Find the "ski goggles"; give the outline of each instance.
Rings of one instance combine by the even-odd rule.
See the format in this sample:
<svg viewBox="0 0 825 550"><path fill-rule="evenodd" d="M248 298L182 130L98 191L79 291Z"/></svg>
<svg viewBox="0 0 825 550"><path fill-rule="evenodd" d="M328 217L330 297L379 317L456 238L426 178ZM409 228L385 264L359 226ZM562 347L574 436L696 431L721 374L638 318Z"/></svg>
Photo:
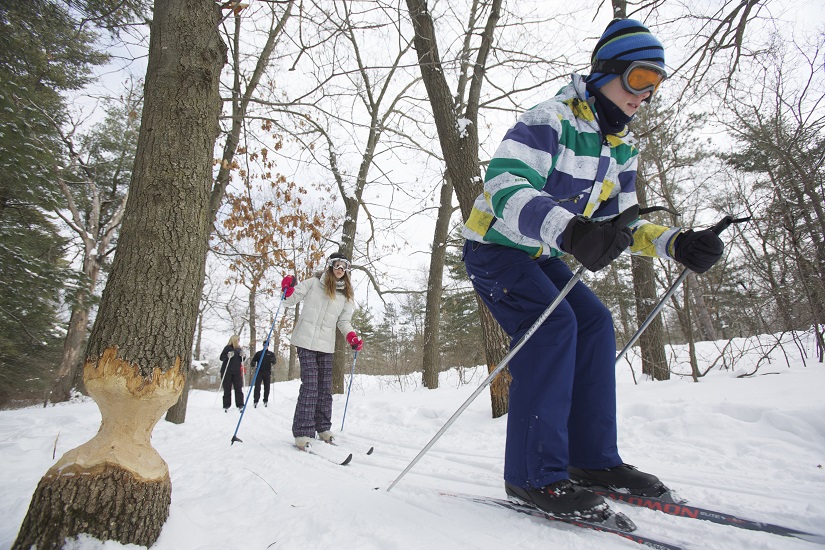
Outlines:
<svg viewBox="0 0 825 550"><path fill-rule="evenodd" d="M599 60L593 66L592 73L596 72L620 75L623 88L634 95L640 95L646 92L650 92L650 96L644 100L649 102L651 97L655 94L661 84L667 77L667 72L655 63L646 61Z"/></svg>
<svg viewBox="0 0 825 550"><path fill-rule="evenodd" d="M327 265L334 270L335 269L342 269L347 272L351 271L351 264L349 260L341 258L335 258L328 260Z"/></svg>

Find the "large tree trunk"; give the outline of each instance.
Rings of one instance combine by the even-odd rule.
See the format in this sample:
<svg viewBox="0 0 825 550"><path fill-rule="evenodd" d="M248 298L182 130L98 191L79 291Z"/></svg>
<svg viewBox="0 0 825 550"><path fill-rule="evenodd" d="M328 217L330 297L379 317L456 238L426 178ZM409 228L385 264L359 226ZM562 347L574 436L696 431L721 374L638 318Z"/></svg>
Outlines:
<svg viewBox="0 0 825 550"><path fill-rule="evenodd" d="M166 520L171 499L171 484L167 465L150 443L152 431L159 418L177 399L183 387L190 362L193 336L204 276L210 220L209 210L212 158L221 104L218 89L220 72L225 59L225 48L216 31L220 18L218 5L197 0L157 0L154 5L143 113L132 180L117 252L90 337L83 370L86 387L100 408L102 419L99 431L90 441L66 453L45 475L38 486L13 548L61 548L65 539L86 533L96 538L146 546L154 544Z"/></svg>
<svg viewBox="0 0 825 550"><path fill-rule="evenodd" d="M453 187L451 180L446 177L441 189L440 204L432 246L426 302L424 329L423 358L423 386L432 390L438 387L439 373L441 369L439 328L440 320L441 300L443 292L443 273L445 265L446 251L446 243L449 232L449 224L453 209L452 205Z"/></svg>
<svg viewBox="0 0 825 550"><path fill-rule="evenodd" d="M415 32L414 44L418 57L419 66L433 113L438 136L446 166L446 176L453 182L463 219L467 219L476 198L483 191L478 154L479 144L477 123L478 117L478 101L486 67L486 57L491 46L493 32L498 20L501 0L494 0L490 8L490 14L482 36L482 42L476 61L473 65L473 75L466 112L461 115L472 123L466 126L458 124L459 114L455 108L455 103L440 60L434 24L425 0L407 0L408 9ZM501 359L506 355L509 339L487 309L479 302L479 316L483 331L488 370L492 371ZM502 384L509 386L508 377L501 376L491 385L492 413L495 418L507 413L507 390L502 388Z"/></svg>

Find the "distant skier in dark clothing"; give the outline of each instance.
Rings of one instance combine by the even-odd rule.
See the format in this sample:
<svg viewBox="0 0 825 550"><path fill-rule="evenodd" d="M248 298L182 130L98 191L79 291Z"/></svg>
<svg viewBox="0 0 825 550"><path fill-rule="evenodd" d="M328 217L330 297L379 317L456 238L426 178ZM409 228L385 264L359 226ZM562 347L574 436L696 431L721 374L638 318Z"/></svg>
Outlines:
<svg viewBox="0 0 825 550"><path fill-rule="evenodd" d="M220 356L222 362L221 369L221 375L223 382L223 406L226 413L231 405L231 391L234 386L235 400L235 404L239 410L243 407L244 401L242 389L243 384L242 379L242 365L244 360L243 351L239 344L239 335L233 335L230 339L228 344L223 350Z"/></svg>
<svg viewBox="0 0 825 550"><path fill-rule="evenodd" d="M263 350L258 350L253 357L251 367L257 369L258 373L254 383L254 407L257 407L261 393L261 388L262 382L264 387L263 394L263 401L265 408L268 404L268 400L270 392L271 376L271 369L277 360L275 355L272 351L267 349L263 355L263 360L261 357ZM260 360L260 368L258 369L258 363Z"/></svg>

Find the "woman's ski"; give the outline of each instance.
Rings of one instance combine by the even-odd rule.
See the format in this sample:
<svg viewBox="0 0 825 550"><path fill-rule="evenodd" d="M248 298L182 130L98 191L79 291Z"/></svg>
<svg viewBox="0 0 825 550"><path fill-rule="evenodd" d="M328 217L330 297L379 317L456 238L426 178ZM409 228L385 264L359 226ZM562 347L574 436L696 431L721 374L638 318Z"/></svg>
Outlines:
<svg viewBox="0 0 825 550"><path fill-rule="evenodd" d="M309 443L303 448L295 446L300 451L317 456L338 465L344 466L349 464L353 457L352 453L338 449L336 449L334 445L328 445L324 443L315 444Z"/></svg>

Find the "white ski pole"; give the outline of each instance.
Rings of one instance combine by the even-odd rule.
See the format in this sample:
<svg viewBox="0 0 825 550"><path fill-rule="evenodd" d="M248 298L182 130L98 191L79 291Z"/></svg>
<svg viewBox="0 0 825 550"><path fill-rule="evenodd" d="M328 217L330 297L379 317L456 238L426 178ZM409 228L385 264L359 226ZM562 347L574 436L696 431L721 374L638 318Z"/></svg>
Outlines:
<svg viewBox="0 0 825 550"><path fill-rule="evenodd" d="M387 489L388 493L423 456L472 402L493 380L512 358L538 329L561 302L574 286L582 277L585 271L585 267L581 266L553 301L528 330L524 334L510 351L500 362L496 368L450 418L436 434L392 483Z"/></svg>

